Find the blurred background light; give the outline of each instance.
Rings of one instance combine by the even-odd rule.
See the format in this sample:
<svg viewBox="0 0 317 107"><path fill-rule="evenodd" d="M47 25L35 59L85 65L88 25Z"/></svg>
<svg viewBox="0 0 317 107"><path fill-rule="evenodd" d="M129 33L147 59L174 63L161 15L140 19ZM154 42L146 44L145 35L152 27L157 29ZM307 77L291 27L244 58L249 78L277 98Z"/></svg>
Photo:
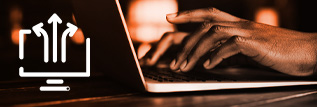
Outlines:
<svg viewBox="0 0 317 107"><path fill-rule="evenodd" d="M143 57L147 51L152 47L149 43L157 42L162 36L165 32L168 32L175 31L175 26L171 24L166 21L166 14L178 12L178 5L176 0L132 0L128 6L127 19L127 23L132 40L135 42L141 43L137 51L139 58Z"/></svg>
<svg viewBox="0 0 317 107"><path fill-rule="evenodd" d="M279 16L277 11L276 10L276 9L268 7L262 7L264 8L260 8L256 11L255 16L255 21L261 23L268 24L274 26L279 26Z"/></svg>
<svg viewBox="0 0 317 107"><path fill-rule="evenodd" d="M11 7L9 14L9 18L11 25L11 39L13 44L18 45L19 43L19 32L22 28L22 26L21 25L23 16L21 8L17 5L15 5ZM24 41L26 40L26 36L24 34Z"/></svg>
<svg viewBox="0 0 317 107"><path fill-rule="evenodd" d="M72 38L71 36L71 40L76 44L83 44L85 39L84 36L84 35L81 28L78 28L78 29L73 36ZM77 25L77 24L74 14L72 14L72 19L75 25Z"/></svg>
<svg viewBox="0 0 317 107"><path fill-rule="evenodd" d="M139 42L148 42L146 43L154 42L158 41L165 32L169 31L173 31L175 30L175 26L171 24L166 21L166 14L178 12L178 8L177 1L175 0L134 0L132 1L131 1L128 7L127 23L133 40Z"/></svg>

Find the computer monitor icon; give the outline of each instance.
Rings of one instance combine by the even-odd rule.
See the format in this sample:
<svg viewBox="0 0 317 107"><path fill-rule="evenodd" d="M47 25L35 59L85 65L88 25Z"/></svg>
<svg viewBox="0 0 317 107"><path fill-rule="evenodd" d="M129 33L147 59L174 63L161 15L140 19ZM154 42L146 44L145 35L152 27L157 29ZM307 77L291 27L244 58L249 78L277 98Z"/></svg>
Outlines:
<svg viewBox="0 0 317 107"><path fill-rule="evenodd" d="M21 66L19 69L19 73L20 77L89 77L90 75L90 38L86 38L86 72L25 72L24 67ZM66 61L66 37L68 33L71 38L77 30L76 26L69 23L66 24L69 28L65 30L62 36L61 60L64 64ZM41 32L44 39L44 62L48 62L48 38L47 34L43 28L42 30L43 23L39 23L33 27L33 30L39 38L41 36ZM19 33L19 58L22 60L24 57L24 45L23 40L24 34L30 34L32 30L26 29L22 29ZM41 86L39 91L69 91L71 87L67 86ZM46 82L48 84L62 84L64 83L63 79L47 79ZM54 56L58 56L57 55L53 55L53 62L55 63L56 61L55 57L54 59ZM53 14L52 17L59 18L56 14ZM40 32L36 32L38 28ZM54 41L54 35L53 37L53 43ZM53 54L56 54L56 52L53 52ZM61 19L60 22L61 24ZM53 51L55 50L54 48Z"/></svg>

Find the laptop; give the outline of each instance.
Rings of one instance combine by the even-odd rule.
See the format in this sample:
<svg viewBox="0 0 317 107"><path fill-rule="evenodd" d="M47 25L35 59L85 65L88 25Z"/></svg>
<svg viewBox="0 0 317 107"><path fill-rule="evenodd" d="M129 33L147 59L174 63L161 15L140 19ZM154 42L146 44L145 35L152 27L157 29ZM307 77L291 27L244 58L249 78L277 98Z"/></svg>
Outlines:
<svg viewBox="0 0 317 107"><path fill-rule="evenodd" d="M315 85L317 82L313 78L305 77L292 77L282 73L263 70L259 69L243 68L229 68L195 71L193 73L183 74L173 72L168 68L156 68L152 69L142 68L139 63L135 49L129 33L129 30L121 6L120 0L73 0L72 2L77 23L80 28L82 28L84 35L91 39L91 73L102 72L107 77L141 91L156 93L185 92L196 91L218 90L229 89L257 88L270 87L292 86L303 85Z"/></svg>

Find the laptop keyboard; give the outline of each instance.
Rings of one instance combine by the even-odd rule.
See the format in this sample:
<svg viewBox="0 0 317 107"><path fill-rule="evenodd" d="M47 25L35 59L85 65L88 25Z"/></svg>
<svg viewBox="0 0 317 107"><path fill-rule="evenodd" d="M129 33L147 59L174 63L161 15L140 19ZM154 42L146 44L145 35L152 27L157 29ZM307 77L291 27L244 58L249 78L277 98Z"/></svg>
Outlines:
<svg viewBox="0 0 317 107"><path fill-rule="evenodd" d="M229 82L237 81L237 80L220 77L217 76L217 77L209 75L206 75L198 73L176 73L172 71L169 69L163 69L151 70L145 69L147 70L143 70L143 74L145 78L146 77L160 82L222 82L224 81Z"/></svg>

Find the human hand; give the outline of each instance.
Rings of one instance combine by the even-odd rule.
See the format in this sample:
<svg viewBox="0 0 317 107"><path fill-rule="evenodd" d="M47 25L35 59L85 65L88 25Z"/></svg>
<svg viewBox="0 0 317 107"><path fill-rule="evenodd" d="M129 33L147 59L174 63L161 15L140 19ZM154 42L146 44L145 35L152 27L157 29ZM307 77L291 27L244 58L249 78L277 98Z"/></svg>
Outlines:
<svg viewBox="0 0 317 107"><path fill-rule="evenodd" d="M181 12L177 14L167 14L167 20L171 23L175 24L186 23L205 23L197 31L189 35L189 39L186 41L182 50L175 59L171 62L170 67L172 70L176 70L180 69L182 72L186 72L192 69L200 58L207 53L212 52L210 58L205 60L204 67L207 69L212 69L224 59L240 53L250 57L255 61L263 65L287 74L297 76L305 76L312 75L314 71L317 62L316 55L317 50L316 49L317 38L316 33L307 33L290 30L254 22L239 18L214 8L207 8ZM157 56L159 56L165 51L158 51ZM153 57L153 62L157 61L157 57ZM165 46L162 50L167 50Z"/></svg>
<svg viewBox="0 0 317 107"><path fill-rule="evenodd" d="M190 33L182 32L166 32L154 47L148 52L147 52L145 56L140 59L140 64L143 66L151 66L155 65L160 58L165 54L168 49L169 49L173 46L175 46L179 45L183 42L184 38L188 36L189 34Z"/></svg>

